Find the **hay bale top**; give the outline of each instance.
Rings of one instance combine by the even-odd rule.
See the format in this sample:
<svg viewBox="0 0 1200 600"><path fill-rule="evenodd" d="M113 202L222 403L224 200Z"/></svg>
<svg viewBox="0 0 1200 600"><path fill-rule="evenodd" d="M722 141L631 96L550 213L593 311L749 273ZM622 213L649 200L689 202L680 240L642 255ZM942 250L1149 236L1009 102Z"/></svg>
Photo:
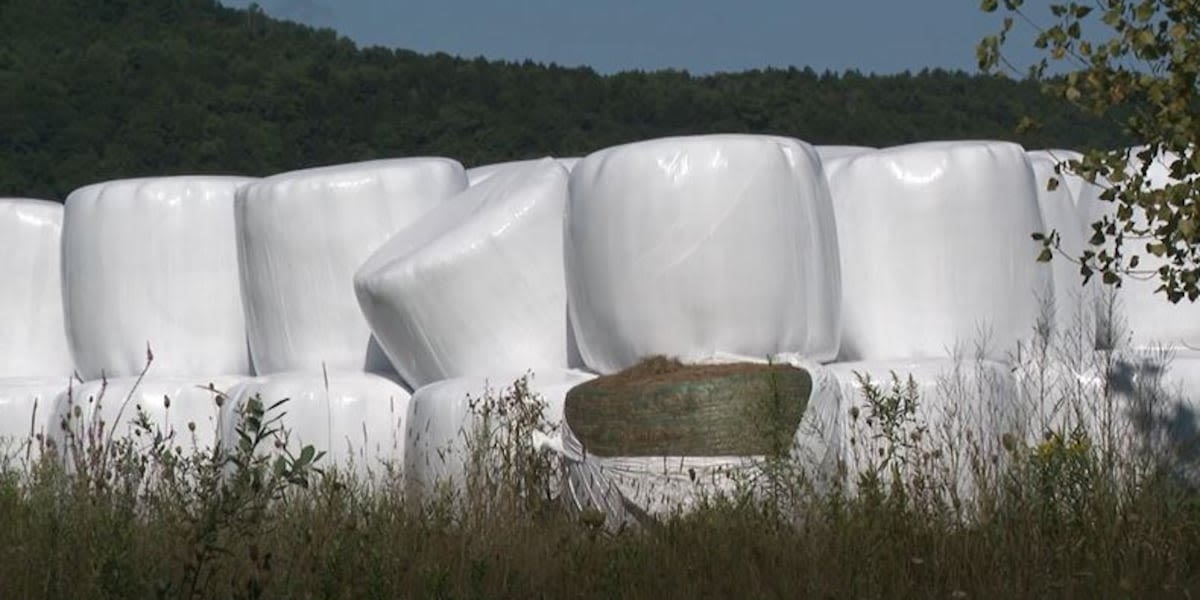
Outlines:
<svg viewBox="0 0 1200 600"><path fill-rule="evenodd" d="M601 377L572 388L566 398L565 419L587 452L599 456L759 456L785 452L798 426L811 393L812 381L808 372L791 366L744 363L713 365L685 365L671 358L652 357L620 373Z"/></svg>

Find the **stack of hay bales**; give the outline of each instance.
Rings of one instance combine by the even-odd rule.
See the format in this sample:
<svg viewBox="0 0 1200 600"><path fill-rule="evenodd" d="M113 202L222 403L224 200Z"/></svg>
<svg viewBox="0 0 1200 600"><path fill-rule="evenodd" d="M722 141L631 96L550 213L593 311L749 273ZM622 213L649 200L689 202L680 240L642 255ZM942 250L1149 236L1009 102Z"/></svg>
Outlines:
<svg viewBox="0 0 1200 600"><path fill-rule="evenodd" d="M166 433L174 432L179 438L194 437L200 447L213 446L220 414L216 395L251 373L239 279L233 207L236 189L253 180L236 177L183 176L109 181L77 189L66 200L62 238L63 302L68 337L75 366L84 381L59 397L51 426L57 436L102 427L118 437L127 433L140 408ZM66 432L58 426L68 420ZM137 381L145 369L145 380Z"/></svg>
<svg viewBox="0 0 1200 600"><path fill-rule="evenodd" d="M353 273L379 246L468 185L460 163L443 158L408 158L347 164L283 173L247 185L238 192L236 206L237 241L250 350L258 376L231 389L229 410L236 415L252 397L259 397L266 407L281 399L289 399L281 425L293 432L289 443L298 447L309 444L329 452L328 462L344 467L353 464L359 473L381 474L383 467L401 462L403 443L398 439L410 394L383 356L355 300ZM226 427L223 438L229 443L235 440L234 430Z"/></svg>
<svg viewBox="0 0 1200 600"><path fill-rule="evenodd" d="M19 452L31 436L43 432L47 413L52 410L55 397L67 387L73 368L66 339L61 300L60 247L63 209L60 203L20 198L0 198L0 332L0 418L0 459L11 453Z"/></svg>

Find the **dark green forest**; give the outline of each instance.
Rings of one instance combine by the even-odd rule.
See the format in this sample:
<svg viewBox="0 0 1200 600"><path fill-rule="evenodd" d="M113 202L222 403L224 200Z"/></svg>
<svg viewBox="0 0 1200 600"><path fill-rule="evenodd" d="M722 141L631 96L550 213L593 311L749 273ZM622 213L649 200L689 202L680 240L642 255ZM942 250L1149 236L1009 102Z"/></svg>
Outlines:
<svg viewBox="0 0 1200 600"><path fill-rule="evenodd" d="M362 48L335 33L269 18L259 10L228 9L211 0L0 0L0 194L60 199L80 185L113 178L188 173L267 174L304 167L384 157L438 155L456 158L467 166L546 155L577 156L613 144L665 135L722 132L778 133L820 144L891 145L922 140L975 138L1012 139L1030 148L1103 146L1124 142L1118 126L1090 119L1072 107L1043 97L1037 83L938 70L890 75L818 72L803 67L696 76L683 71L631 72L603 76L588 68L468 59L376 47ZM1044 124L1040 130L1017 135L1014 126L1027 114Z"/></svg>

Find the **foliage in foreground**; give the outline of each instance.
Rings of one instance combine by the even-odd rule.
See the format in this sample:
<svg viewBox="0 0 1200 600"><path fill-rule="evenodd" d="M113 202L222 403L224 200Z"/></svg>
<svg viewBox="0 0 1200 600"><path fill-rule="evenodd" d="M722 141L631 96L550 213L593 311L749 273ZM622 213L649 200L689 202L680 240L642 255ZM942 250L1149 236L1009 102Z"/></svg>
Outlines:
<svg viewBox="0 0 1200 600"><path fill-rule="evenodd" d="M143 418L136 435L97 445L82 423L60 447L44 448L40 459L0 469L0 598L325 598L432 597L436 598L587 597L1185 597L1200 591L1200 503L1186 483L1164 468L1134 469L1079 427L1062 426L1026 443L1012 436L1004 441L1010 465L970 500L971 512L949 504L923 482L920 466L894 447L886 454L910 470L902 480L868 469L852 495L809 485L804 474L769 468L766 493L708 498L699 510L646 527L613 532L595 515L575 516L556 501L554 459L509 441L526 439L540 405L520 380L512 388L476 402L488 424L473 440L466 495L447 492L421 505L407 500L397 478L360 482L321 468L320 456L311 447L293 455L278 445L283 404L248 403L238 443L229 453L197 452L161 435ZM904 384L889 390L869 383L864 413L884 423L878 435L889 444L909 444L899 432L919 401Z"/></svg>
<svg viewBox="0 0 1200 600"><path fill-rule="evenodd" d="M1193 149L1200 137L1200 105L1197 101L1197 85L1200 74L1200 5L1191 0L1107 0L1103 2L1050 3L1040 11L1025 6L1024 0L982 0L981 7L985 12L1007 12L1001 32L984 38L978 46L979 65L984 71L1014 68L1002 51L1017 18L1037 31L1034 45L1046 55L1029 67L1030 80L1042 80L1044 91L1054 100L1068 102L1091 115L1119 125L1125 135L1143 145L1133 149L1092 147L1082 158L1062 161L1057 170L1074 174L1104 188L1101 199L1115 203L1111 211L1091 224L1091 246L1080 256L1067 257L1079 262L1084 279L1098 273L1106 284L1119 285L1124 277L1154 280L1170 302L1200 299L1200 178L1200 163ZM1070 71L1066 76L1044 77L1051 64ZM1048 250L1060 246L1053 231L1041 239ZM1172 181L1151 174L1155 168L1169 173Z"/></svg>

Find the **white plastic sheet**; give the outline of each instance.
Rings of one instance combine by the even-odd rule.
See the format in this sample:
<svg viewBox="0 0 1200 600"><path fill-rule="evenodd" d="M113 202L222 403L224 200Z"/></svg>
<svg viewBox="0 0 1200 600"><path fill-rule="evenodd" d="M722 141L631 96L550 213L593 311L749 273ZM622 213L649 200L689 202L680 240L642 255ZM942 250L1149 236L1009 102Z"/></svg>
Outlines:
<svg viewBox="0 0 1200 600"><path fill-rule="evenodd" d="M502 403L504 397L511 397L514 382L527 375L528 391L545 402L543 422L539 428L543 438L557 438L562 419L566 394L572 387L592 379L595 375L580 371L556 369L538 369L531 372L515 372L484 377L476 376L444 380L423 387L414 393L406 422L405 477L409 497L415 499L428 498L436 489L446 486L459 492L463 491L473 444L487 433L481 428L487 408L482 401ZM536 447L538 440L508 440L508 442ZM492 415L492 426L497 427L498 416Z"/></svg>
<svg viewBox="0 0 1200 600"><path fill-rule="evenodd" d="M46 433L46 426L55 407L56 397L68 387L69 377L0 378L0 466L5 460L16 461L37 457L38 443L35 436Z"/></svg>
<svg viewBox="0 0 1200 600"><path fill-rule="evenodd" d="M1099 291L1101 316L1107 315L1110 308L1115 314L1112 323L1114 340L1102 339L1100 344L1142 350L1161 348L1175 350L1200 350L1200 307L1185 299L1177 304L1170 303L1165 295L1154 291L1160 284L1156 273L1147 278L1124 277L1121 288L1101 286ZM1167 154L1153 158L1147 173L1147 182L1150 187L1162 187L1176 182L1170 175L1170 166L1176 155ZM1124 252L1141 255L1138 271L1155 271L1164 264L1166 259L1153 256L1145 250L1145 240L1130 240L1125 243ZM1084 200L1089 208L1090 221L1099 221L1105 214L1114 215L1119 203L1100 201L1096 195ZM1130 152L1130 170L1141 169L1140 160L1137 155L1143 148L1132 148ZM1133 217L1138 226L1145 227L1145 213L1140 209L1134 211Z"/></svg>
<svg viewBox="0 0 1200 600"><path fill-rule="evenodd" d="M842 360L869 360L946 358L958 350L970 352L983 345L988 358L1003 360L1019 341L1031 334L1040 310L1034 290L1045 289L1051 274L1034 260L1040 250L1029 234L1043 229L1032 170L1020 145L1000 142L932 142L884 149L851 157L832 177L830 184L837 218L843 288Z"/></svg>
<svg viewBox="0 0 1200 600"><path fill-rule="evenodd" d="M403 464L403 435L410 393L391 379L372 373L330 371L326 374L301 372L278 373L250 379L232 389L220 435L224 448L236 443L241 411L247 401L257 395L266 409L279 400L289 399L277 411L268 414L268 418L283 414L279 423L288 433L287 449L297 456L304 445L313 445L316 450L328 453L316 466L346 469L359 477L370 477L379 482Z"/></svg>
<svg viewBox="0 0 1200 600"><path fill-rule="evenodd" d="M817 155L803 142L774 137L729 135L668 138L608 148L587 157L572 171L564 240L571 321L585 365L604 374L621 370L648 355L665 354L688 360L721 352L760 357L791 350L814 359L836 355L836 325L814 322L814 315L836 313L839 290L831 275L838 272L828 253L815 252L836 234L824 233L826 190Z"/></svg>
<svg viewBox="0 0 1200 600"><path fill-rule="evenodd" d="M965 498L975 491L979 482L993 476L998 463L992 461L1006 456L1002 446L1005 434L1018 439L1022 433L1016 383L1006 364L988 361L942 359L918 361L880 361L837 363L825 365L840 383L842 404L839 416L838 452L848 491L855 492L862 476L874 473L886 482L895 468L907 484L919 477L952 497ZM882 393L883 402L871 402L859 374ZM903 399L892 407L886 400Z"/></svg>
<svg viewBox="0 0 1200 600"><path fill-rule="evenodd" d="M250 179L234 177L185 176L112 181L91 185L72 192L66 201L62 241L63 297L67 331L76 368L85 380L138 375L145 365L148 343L155 356L149 375L156 377L199 375L210 373L250 373L238 274L233 207L235 190Z"/></svg>
<svg viewBox="0 0 1200 600"><path fill-rule="evenodd" d="M30 199L0 198L0 378L13 377L69 376L73 371L63 319L60 256L63 207L59 203Z"/></svg>
<svg viewBox="0 0 1200 600"><path fill-rule="evenodd" d="M562 255L563 215L567 192L567 172L550 158L508 168L446 201L387 242L365 262L353 279L359 304L383 350L402 377L414 388L442 379L533 368L565 368L571 365L573 349L569 343Z"/></svg>
<svg viewBox="0 0 1200 600"><path fill-rule="evenodd" d="M1051 261L1052 285L1039 292L1044 301L1053 300L1055 310L1052 321L1058 328L1080 325L1080 318L1091 309L1095 301L1095 285L1091 282L1085 287L1078 263L1073 262L1081 256L1086 246L1087 237L1077 204L1076 194L1086 182L1065 172L1061 174L1055 174L1055 166L1066 159L1065 152L1049 151L1027 153L1033 170L1041 213L1046 235L1053 231L1059 235L1060 250Z"/></svg>
<svg viewBox="0 0 1200 600"><path fill-rule="evenodd" d="M562 455L565 473L563 492L568 505L579 511L594 510L605 514L605 526L614 529L643 523L647 518L660 519L676 511L691 512L703 499L743 492L762 493L764 456L715 456L605 457L588 454L564 419L560 431L560 439L555 446ZM829 485L838 475L842 431L838 413L843 403L839 382L831 370L793 354L771 356L775 364L787 364L807 370L813 378L813 390L795 436L791 456L792 464L798 466L818 488ZM706 364L737 362L766 362L761 359L719 353L699 361Z"/></svg>
<svg viewBox="0 0 1200 600"><path fill-rule="evenodd" d="M146 378L139 382L135 376L75 383L55 399L54 409L46 425L52 437L68 454L76 443L87 445L91 440L133 438L137 444L148 444L151 436L157 433L173 436L171 445L180 447L185 451L210 451L217 441L217 433L222 425L222 407L217 400L243 380L243 376ZM136 427L139 409L147 415L150 425L157 430L147 433ZM68 441L68 435L74 437L75 442Z"/></svg>
<svg viewBox="0 0 1200 600"><path fill-rule="evenodd" d="M412 158L374 161L297 171L272 176L240 190L237 203L239 253L251 353L257 374L304 370L387 371L391 369L372 341L370 332L356 302L353 286L354 271L388 238L467 185L460 163L442 158Z"/></svg>

